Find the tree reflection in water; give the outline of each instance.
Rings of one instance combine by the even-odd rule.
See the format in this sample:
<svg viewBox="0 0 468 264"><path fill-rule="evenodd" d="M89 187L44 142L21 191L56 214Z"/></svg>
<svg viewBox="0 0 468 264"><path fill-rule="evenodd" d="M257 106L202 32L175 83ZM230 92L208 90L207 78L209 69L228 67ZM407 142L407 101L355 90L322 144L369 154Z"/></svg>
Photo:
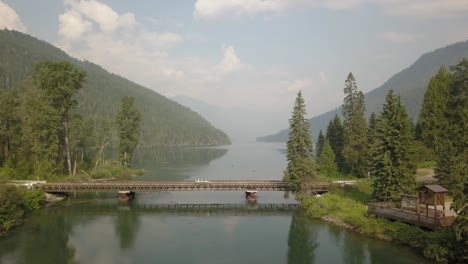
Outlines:
<svg viewBox="0 0 468 264"><path fill-rule="evenodd" d="M77 263L75 259L75 249L68 244L72 227L71 218L68 218L66 214L53 209L39 210L34 216L29 218L28 223L23 226L21 232L14 234L6 240L7 245L15 245L17 248L0 245L0 262L8 253L17 252L12 257L13 261L10 263L27 264L33 263L38 264L58 263L71 264Z"/></svg>
<svg viewBox="0 0 468 264"><path fill-rule="evenodd" d="M317 241L318 236L317 232L309 222L307 218L299 211L294 213L291 219L291 223L289 231L288 242L288 264L310 264L314 263L314 257L315 259L314 251L320 245Z"/></svg>
<svg viewBox="0 0 468 264"><path fill-rule="evenodd" d="M115 232L119 240L119 244L121 249L129 249L133 247L134 243L139 231L141 224L139 213L132 210L132 204L130 201L129 204L124 206L120 206L118 210L118 214L116 218L115 227Z"/></svg>

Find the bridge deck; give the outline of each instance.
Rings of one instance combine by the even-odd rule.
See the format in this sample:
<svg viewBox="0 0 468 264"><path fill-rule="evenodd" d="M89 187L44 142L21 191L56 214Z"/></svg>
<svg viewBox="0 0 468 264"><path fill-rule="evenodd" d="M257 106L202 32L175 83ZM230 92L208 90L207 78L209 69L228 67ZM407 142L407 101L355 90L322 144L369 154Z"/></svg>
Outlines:
<svg viewBox="0 0 468 264"><path fill-rule="evenodd" d="M141 181L123 182L105 182L95 183L91 182L79 183L47 183L35 184L34 187L51 193L56 192L107 192L126 191L143 192L166 191L234 191L241 190L278 191L288 191L292 190L292 186L288 182L280 181L234 181L224 180L222 181L211 181L210 183L182 182L145 182ZM316 182L316 183L308 185L309 190L314 192L321 193L328 191L329 184L325 182Z"/></svg>

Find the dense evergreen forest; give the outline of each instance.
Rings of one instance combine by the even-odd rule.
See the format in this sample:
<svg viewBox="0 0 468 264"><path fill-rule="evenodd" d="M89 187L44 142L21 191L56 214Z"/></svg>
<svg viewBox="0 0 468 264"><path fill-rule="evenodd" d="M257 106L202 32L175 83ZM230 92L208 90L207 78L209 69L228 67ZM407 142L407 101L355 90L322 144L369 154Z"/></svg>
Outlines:
<svg viewBox="0 0 468 264"><path fill-rule="evenodd" d="M430 80L423 101L418 123L414 125L401 98L392 88L386 95L382 111L372 114L366 123L364 96L358 89L356 80L351 72L346 80L344 91L345 96L342 109L343 123L337 115L329 123L325 137L320 130L314 153L309 129L309 122L306 118L305 103L300 92L298 93L290 122L287 156L288 164L284 174L284 179L290 182L295 188L297 199L302 200L304 207L312 217L328 216L332 215L363 233L375 236L384 235L394 240L399 240L422 250L425 256L442 263L466 263L468 259L468 135L466 131L468 126L468 59L464 59L460 62L448 68L442 66ZM346 191L335 191L331 189L324 199L319 198L313 199L304 190L303 185L320 177L332 178L339 173L367 179L356 184L369 184L365 187L369 197L362 192L357 199L361 204L363 200L399 204L402 194L416 194L416 171L421 159L426 160L435 159L435 176L439 184L447 188L453 200L450 208L458 214L453 226L432 236L414 229L414 234L404 238L397 233L410 231L411 227L394 225L385 221L377 222L368 218L364 208L364 204L356 206L356 202L345 199L349 194L356 199L356 195ZM337 215L335 209L352 207ZM417 241L423 237L427 239L417 246ZM386 234L385 229L394 231Z"/></svg>
<svg viewBox="0 0 468 264"><path fill-rule="evenodd" d="M367 119L373 112L377 113L381 111L384 103L385 96L391 88L392 89L401 96L401 101L406 108L409 116L415 123L418 119L422 104L424 94L431 78L439 69L443 65L448 66L457 64L464 58L468 58L468 41L453 44L422 55L420 58L409 67L394 75L381 86L365 94L366 112ZM342 112L341 107L314 117L309 120L312 125L310 129L313 139L316 140L320 130L325 131L329 121L337 114L342 118ZM286 142L288 139L288 128L275 134L257 138L257 141L276 142ZM365 78L365 76L356 76L358 78Z"/></svg>
<svg viewBox="0 0 468 264"><path fill-rule="evenodd" d="M214 127L197 113L151 90L130 81L120 76L108 72L99 66L87 61L80 61L71 57L59 49L43 41L22 33L5 29L0 31L0 91L14 90L20 92L30 85L35 66L39 63L45 61L67 61L76 66L86 74L86 81L83 88L79 90L75 97L78 103L74 113L90 119L96 124L107 122L113 135L117 134L117 127L114 121L123 97L128 96L134 97L135 103L142 115L142 126L139 147L168 146L200 146L230 144L228 136L222 131ZM116 146L117 142L113 140L110 145Z"/></svg>

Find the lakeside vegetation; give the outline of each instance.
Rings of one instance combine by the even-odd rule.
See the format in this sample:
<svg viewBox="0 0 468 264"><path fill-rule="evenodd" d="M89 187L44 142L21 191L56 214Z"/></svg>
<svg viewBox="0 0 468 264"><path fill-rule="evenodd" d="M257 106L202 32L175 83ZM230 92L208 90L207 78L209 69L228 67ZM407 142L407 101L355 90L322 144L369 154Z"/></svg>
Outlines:
<svg viewBox="0 0 468 264"><path fill-rule="evenodd" d="M303 200L302 205L307 216L313 219L322 219L333 223L366 236L407 245L412 247L429 259L439 263L456 263L459 261L454 253L459 246L453 232L449 230L432 232L397 221L392 221L381 218L371 217L367 215L367 211L366 204L372 201L373 184L372 180L361 180L355 185L340 188L337 186L331 188L330 192L319 197L310 197Z"/></svg>
<svg viewBox="0 0 468 264"><path fill-rule="evenodd" d="M466 130L468 119L468 59L464 60L447 71L443 66L431 80L425 96L418 123L414 125L408 115L399 95L395 95L393 90L389 90L381 113L371 115L368 123L365 119L365 106L363 93L358 90L354 76L350 73L345 82L343 110L343 123L337 115L329 123L325 137L320 130L314 153L309 131L310 126L306 118L305 103L300 91L297 95L290 124L287 152L288 165L284 174L284 180L290 181L309 216L313 218L321 218L352 229L365 235L406 244L419 249L427 258L442 263L463 263L468 261L468 166L468 140ZM396 222L367 217L366 203L373 201L397 203L401 194L415 194L417 168L422 165L435 166L435 175L439 184L447 188L453 198L452 208L458 215L453 226L448 230L441 232L426 232L419 228ZM324 196L311 198L304 186L311 181L329 176L333 178L341 174L364 179L357 185L343 190L333 189Z"/></svg>
<svg viewBox="0 0 468 264"><path fill-rule="evenodd" d="M21 224L30 213L38 209L45 203L46 197L45 193L41 190L31 190L24 187L18 187L10 185L7 185L0 183L0 235L17 225Z"/></svg>
<svg viewBox="0 0 468 264"><path fill-rule="evenodd" d="M133 97L123 97L120 108L114 117L118 134L114 139L108 122L97 123L90 117L84 117L75 112L79 104L75 96L83 87L87 79L86 73L68 62L47 62L37 64L31 82L23 88L23 92L21 96L15 91L0 92L0 142L2 151L0 153L0 179L9 180L13 179L54 180L66 177L75 177L79 174L85 174L91 178L100 178L105 177L111 173L118 173L113 177L117 177L123 173L135 173L123 167L130 167L134 151L140 140L142 123L141 115ZM105 153L113 141L118 142L119 163L106 162Z"/></svg>

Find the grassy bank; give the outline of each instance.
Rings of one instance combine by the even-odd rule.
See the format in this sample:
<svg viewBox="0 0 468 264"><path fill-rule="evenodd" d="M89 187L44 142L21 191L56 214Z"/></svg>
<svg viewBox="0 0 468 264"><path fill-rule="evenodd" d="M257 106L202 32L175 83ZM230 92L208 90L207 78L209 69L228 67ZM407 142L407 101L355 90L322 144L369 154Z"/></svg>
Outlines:
<svg viewBox="0 0 468 264"><path fill-rule="evenodd" d="M135 169L127 166L123 166L116 164L111 163L107 163L100 165L95 169L91 169L88 171L81 171L76 176L57 177L56 181L80 182L84 181L107 180L128 180L134 177L143 175L145 170L139 169Z"/></svg>
<svg viewBox="0 0 468 264"><path fill-rule="evenodd" d="M453 233L449 231L438 231L436 232L428 231L396 221L390 221L385 219L372 217L367 216L367 212L366 205L371 199L372 188L370 180L364 180L353 186L347 186L344 188L332 187L329 193L318 197L314 197L306 198L302 203L306 213L311 218L319 218L331 222L367 236L408 245L416 249L429 259L441 263L457 262L452 259L450 248L453 243Z"/></svg>

